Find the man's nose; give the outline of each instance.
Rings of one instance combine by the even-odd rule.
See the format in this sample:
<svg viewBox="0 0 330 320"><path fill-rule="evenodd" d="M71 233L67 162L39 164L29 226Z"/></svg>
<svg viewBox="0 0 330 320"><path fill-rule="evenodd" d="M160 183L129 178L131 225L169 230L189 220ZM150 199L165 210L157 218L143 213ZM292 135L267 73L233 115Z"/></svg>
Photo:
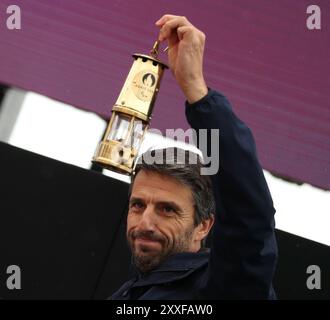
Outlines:
<svg viewBox="0 0 330 320"><path fill-rule="evenodd" d="M145 209L141 215L141 216L140 220L138 224L138 228L141 230L148 231L154 231L156 223L156 217L153 206L149 205L145 208Z"/></svg>

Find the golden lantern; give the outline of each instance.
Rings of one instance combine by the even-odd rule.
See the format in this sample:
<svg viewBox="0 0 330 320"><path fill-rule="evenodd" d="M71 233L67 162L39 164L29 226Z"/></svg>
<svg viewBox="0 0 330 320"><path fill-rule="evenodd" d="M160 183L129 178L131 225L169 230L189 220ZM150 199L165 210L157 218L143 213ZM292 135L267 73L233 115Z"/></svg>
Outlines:
<svg viewBox="0 0 330 320"><path fill-rule="evenodd" d="M153 108L164 71L167 67L164 63L157 59L159 46L159 41L156 41L149 55L139 54L133 54L134 61L120 94L112 109L112 115L102 141L99 143L92 161L106 168L125 174L131 174L133 170L136 158L146 132L148 130Z"/></svg>

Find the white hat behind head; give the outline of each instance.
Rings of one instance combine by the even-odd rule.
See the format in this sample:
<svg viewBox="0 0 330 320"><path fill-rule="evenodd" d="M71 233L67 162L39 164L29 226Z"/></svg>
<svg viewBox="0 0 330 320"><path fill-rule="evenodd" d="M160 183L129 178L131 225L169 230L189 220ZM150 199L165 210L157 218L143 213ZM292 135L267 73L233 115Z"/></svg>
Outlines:
<svg viewBox="0 0 330 320"><path fill-rule="evenodd" d="M175 140L171 138L163 136L159 130L155 129L150 129L146 134L146 135L139 151L139 156L145 152L155 150L167 148L174 147L193 152L199 156L203 163L203 156L201 151L197 148L195 144L189 143L182 141ZM192 141L192 139L189 138L189 141Z"/></svg>

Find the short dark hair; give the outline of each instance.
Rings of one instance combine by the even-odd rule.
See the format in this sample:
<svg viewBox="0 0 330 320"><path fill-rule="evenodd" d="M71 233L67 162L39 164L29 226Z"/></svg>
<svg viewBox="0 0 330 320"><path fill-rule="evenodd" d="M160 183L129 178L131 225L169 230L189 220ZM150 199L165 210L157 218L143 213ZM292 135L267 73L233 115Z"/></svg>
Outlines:
<svg viewBox="0 0 330 320"><path fill-rule="evenodd" d="M194 223L195 227L205 220L209 219L215 212L215 204L211 180L208 175L201 175L201 170L204 166L200 158L197 154L190 151L174 147L169 148L147 151L138 159L134 172L129 190L129 197L130 197L135 178L138 172L142 170L145 170L172 177L181 183L189 187L192 193L194 201L195 214L194 215ZM148 159L152 159L154 161L148 161Z"/></svg>

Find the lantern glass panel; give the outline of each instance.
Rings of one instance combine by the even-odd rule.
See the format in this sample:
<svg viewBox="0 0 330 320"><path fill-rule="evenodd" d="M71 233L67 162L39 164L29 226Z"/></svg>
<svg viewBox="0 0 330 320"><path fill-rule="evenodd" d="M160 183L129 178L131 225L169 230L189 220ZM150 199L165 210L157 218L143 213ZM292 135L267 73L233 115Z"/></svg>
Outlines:
<svg viewBox="0 0 330 320"><path fill-rule="evenodd" d="M138 150L142 142L143 134L146 127L146 123L145 125L141 120L135 119L132 132L133 136L132 137L133 142L132 147L137 150Z"/></svg>
<svg viewBox="0 0 330 320"><path fill-rule="evenodd" d="M107 140L112 140L116 141L123 142L127 136L128 131L130 122L131 121L131 117L120 114L115 114L115 118L114 118L111 130L108 136Z"/></svg>

